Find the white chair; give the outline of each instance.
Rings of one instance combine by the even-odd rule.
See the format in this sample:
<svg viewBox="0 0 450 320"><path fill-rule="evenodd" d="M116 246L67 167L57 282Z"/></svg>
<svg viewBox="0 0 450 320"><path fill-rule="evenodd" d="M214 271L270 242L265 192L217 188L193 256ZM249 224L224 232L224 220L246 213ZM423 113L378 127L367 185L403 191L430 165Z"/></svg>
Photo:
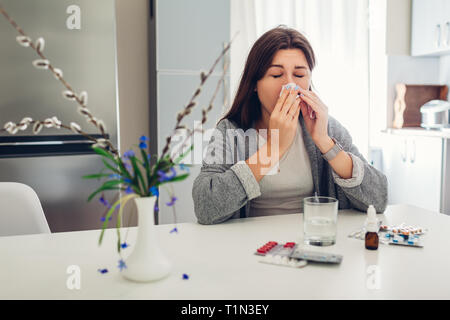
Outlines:
<svg viewBox="0 0 450 320"><path fill-rule="evenodd" d="M5 236L31 234L50 233L50 230L46 219L39 199L35 191L30 187L22 183L8 182L0 182L0 236Z"/></svg>

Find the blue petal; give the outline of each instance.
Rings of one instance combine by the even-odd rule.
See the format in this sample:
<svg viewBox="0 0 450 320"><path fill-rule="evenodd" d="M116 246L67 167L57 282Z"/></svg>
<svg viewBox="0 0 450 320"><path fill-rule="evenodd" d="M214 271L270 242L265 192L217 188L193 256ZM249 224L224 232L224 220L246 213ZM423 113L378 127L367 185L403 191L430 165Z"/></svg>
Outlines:
<svg viewBox="0 0 450 320"><path fill-rule="evenodd" d="M109 204L107 200L105 200L103 196L101 198L100 196L99 202L105 206L108 206Z"/></svg>
<svg viewBox="0 0 450 320"><path fill-rule="evenodd" d="M135 156L135 154L133 150L129 150L127 151L123 154L123 156L126 160L127 159L131 157Z"/></svg>
<svg viewBox="0 0 450 320"><path fill-rule="evenodd" d="M183 274L183 280L188 280L189 278L190 277L186 274Z"/></svg>
<svg viewBox="0 0 450 320"><path fill-rule="evenodd" d="M124 163L123 162L124 166L127 170L131 170L132 168L132 167L129 163L125 162Z"/></svg>
<svg viewBox="0 0 450 320"><path fill-rule="evenodd" d="M149 191L151 192L151 194L155 196L155 195L158 196L159 196L159 192L157 188L154 186L152 187L151 187Z"/></svg>
<svg viewBox="0 0 450 320"><path fill-rule="evenodd" d="M165 204L168 206L172 206L176 203L174 202L178 199L176 197L172 197L170 202Z"/></svg>
<svg viewBox="0 0 450 320"><path fill-rule="evenodd" d="M102 274L104 274L108 272L108 269L104 268L106 269L98 269L98 273L99 272Z"/></svg>
<svg viewBox="0 0 450 320"><path fill-rule="evenodd" d="M139 141L141 142L145 142L149 140L149 138L144 135L140 137Z"/></svg>
<svg viewBox="0 0 450 320"><path fill-rule="evenodd" d="M176 177L176 171L172 166L170 169L172 173L172 175L168 178L171 179L172 179Z"/></svg>
<svg viewBox="0 0 450 320"><path fill-rule="evenodd" d="M134 193L133 188L132 190L131 186L128 186L125 191L126 194L130 194Z"/></svg>
<svg viewBox="0 0 450 320"><path fill-rule="evenodd" d="M142 142L139 144L139 148L142 149L147 149L147 144L144 142Z"/></svg>
<svg viewBox="0 0 450 320"><path fill-rule="evenodd" d="M118 261L120 262L119 263L118 267L120 270L121 271L126 268L127 268L127 267L124 261L122 259Z"/></svg>
<svg viewBox="0 0 450 320"><path fill-rule="evenodd" d="M130 247L128 246L130 245L125 242L121 244L121 248L126 249L124 248Z"/></svg>

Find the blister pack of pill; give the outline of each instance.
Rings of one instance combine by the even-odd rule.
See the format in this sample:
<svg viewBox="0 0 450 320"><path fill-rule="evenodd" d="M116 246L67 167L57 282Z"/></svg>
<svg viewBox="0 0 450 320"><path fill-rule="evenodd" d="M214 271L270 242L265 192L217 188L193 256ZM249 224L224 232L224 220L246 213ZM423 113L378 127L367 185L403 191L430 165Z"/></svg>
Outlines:
<svg viewBox="0 0 450 320"><path fill-rule="evenodd" d="M420 226L407 225L403 223L399 225L381 225L380 228L380 232L387 232L395 234L412 235L421 235L425 234L428 230L426 228L418 227Z"/></svg>
<svg viewBox="0 0 450 320"><path fill-rule="evenodd" d="M296 242L288 242L284 244L280 244L274 241L270 241L256 250L255 254L263 257L258 262L264 263L297 268L301 268L307 265L307 261L305 260L291 258L291 256L297 246Z"/></svg>
<svg viewBox="0 0 450 320"><path fill-rule="evenodd" d="M308 261L309 262L318 262L322 263L339 264L343 261L343 256L339 254L311 251L300 249L296 250L295 250L291 256L291 258L303 259Z"/></svg>
<svg viewBox="0 0 450 320"><path fill-rule="evenodd" d="M402 245L406 246L419 247L423 247L422 236L428 232L428 229L419 226L407 225L406 223L402 223L398 225L387 225L379 224L379 242L383 244ZM349 234L348 237L363 240L365 239L366 230L364 227Z"/></svg>
<svg viewBox="0 0 450 320"><path fill-rule="evenodd" d="M389 239L387 244L394 245L400 245L407 246L418 247L422 248L423 246L422 240L420 236L420 235L415 234L411 235L405 234L401 234L385 233L385 238Z"/></svg>
<svg viewBox="0 0 450 320"><path fill-rule="evenodd" d="M295 250L296 246L296 242L288 242L284 244L280 244L274 241L269 241L264 245L257 249L256 253L254 254L264 256L269 253L273 255L287 256L289 257L291 253Z"/></svg>
<svg viewBox="0 0 450 320"><path fill-rule="evenodd" d="M339 264L343 261L343 256L338 254L306 250L299 247L295 242L288 242L284 244L279 244L274 241L270 241L256 250L255 254L263 257L259 261L259 262L300 268L306 266L308 261L313 262L335 264Z"/></svg>

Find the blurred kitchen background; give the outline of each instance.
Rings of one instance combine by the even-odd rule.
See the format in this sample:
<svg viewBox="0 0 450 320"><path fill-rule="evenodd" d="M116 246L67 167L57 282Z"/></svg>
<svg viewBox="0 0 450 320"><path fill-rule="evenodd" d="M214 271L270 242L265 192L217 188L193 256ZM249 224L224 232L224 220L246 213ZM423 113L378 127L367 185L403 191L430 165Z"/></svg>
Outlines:
<svg viewBox="0 0 450 320"><path fill-rule="evenodd" d="M70 1L34 0L1 0L2 4L33 37L42 36L49 39L45 50L65 72L68 81L90 94L90 104L99 115L108 119L108 132L120 145L122 153L136 143L141 135L150 135L150 149L160 152L175 123L176 114L187 102L199 83L200 73L210 67L226 43L238 32L228 56L218 66L203 91L198 108L185 122L191 126L201 119L201 108L206 106L225 67L231 66L204 129L214 128L216 122L231 104L250 48L255 40L266 31L280 24L296 28L307 36L315 50L317 65L313 72L313 84L322 100L328 105L331 114L348 129L355 144L370 163L387 174L389 183L389 204L405 203L450 215L450 189L449 112L444 101L448 100L446 88L450 85L450 0L122 0ZM50 148L47 154L35 145L49 145L48 141L13 140L2 134L0 142L0 181L14 181L26 183L35 189L42 202L52 232L100 228L102 209L98 202L86 204L85 199L96 184L80 179L81 175L98 171L98 159L83 148L83 142L57 136L55 141L63 141L64 148ZM0 20L0 121L2 125L18 112L17 118L43 109L41 116L66 114L67 107L54 80L31 67L31 58L15 43L16 31ZM192 183L200 170L200 165L194 165L187 180L173 184L177 198L177 222L196 222L191 194ZM165 205L169 198L165 190L161 188L159 223L174 223L173 210ZM81 29L70 29L67 24L68 6L80 7ZM129 201L125 224L135 225L134 205ZM419 108L429 100L441 100L430 108L426 118ZM23 154L34 145L32 154ZM206 134L203 138L205 145L209 138ZM31 161L40 165L31 168Z"/></svg>

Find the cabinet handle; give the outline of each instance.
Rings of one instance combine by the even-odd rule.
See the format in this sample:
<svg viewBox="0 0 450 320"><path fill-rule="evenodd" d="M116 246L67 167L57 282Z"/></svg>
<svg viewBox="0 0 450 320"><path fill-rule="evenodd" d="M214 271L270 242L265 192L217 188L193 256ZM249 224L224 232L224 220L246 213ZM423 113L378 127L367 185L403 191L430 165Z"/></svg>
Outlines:
<svg viewBox="0 0 450 320"><path fill-rule="evenodd" d="M407 145L407 141L405 140L403 140L403 146L402 150L401 155L402 162L406 162Z"/></svg>
<svg viewBox="0 0 450 320"><path fill-rule="evenodd" d="M441 31L441 25L439 24L436 25L435 38L435 44L438 49L440 47Z"/></svg>
<svg viewBox="0 0 450 320"><path fill-rule="evenodd" d="M445 46L449 46L450 42L450 22L446 22L445 26L445 30L446 32L444 38L444 44Z"/></svg>
<svg viewBox="0 0 450 320"><path fill-rule="evenodd" d="M416 147L415 140L413 140L412 143L413 146L412 151L410 157L410 163L412 163L412 165L415 161L416 155Z"/></svg>

